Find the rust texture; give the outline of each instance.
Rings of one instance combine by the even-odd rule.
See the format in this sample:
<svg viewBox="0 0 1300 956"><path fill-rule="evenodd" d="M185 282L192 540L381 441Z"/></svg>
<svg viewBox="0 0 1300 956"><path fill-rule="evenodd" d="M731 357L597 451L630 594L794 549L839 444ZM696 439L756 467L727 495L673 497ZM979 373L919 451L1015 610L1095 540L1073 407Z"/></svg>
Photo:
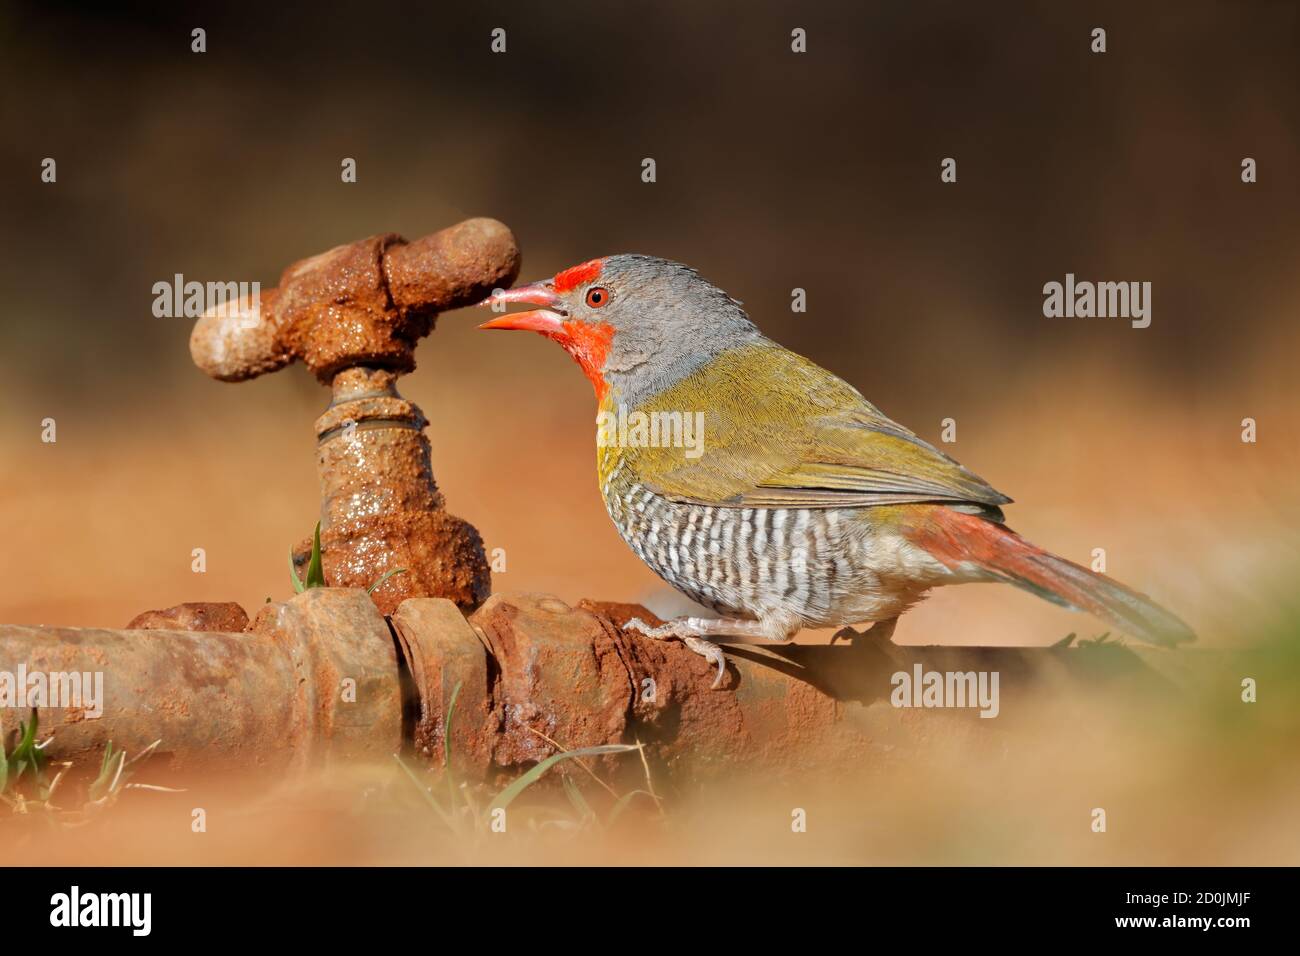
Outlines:
<svg viewBox="0 0 1300 956"><path fill-rule="evenodd" d="M629 676L613 638L593 615L571 608L556 598L543 595L493 596L469 621L484 637L498 677L494 683L493 707L498 716L498 735L492 755L500 768L528 765L555 752L556 742L570 749L622 741L628 727L632 694Z"/></svg>
<svg viewBox="0 0 1300 956"><path fill-rule="evenodd" d="M426 760L441 762L446 744L447 720L453 696L457 695L452 723L452 749L459 769L474 778L486 778L493 763L494 745L500 720L492 705L492 670L486 643L451 602L438 599L411 599L401 605L391 619L415 690L415 711L411 732L412 747Z"/></svg>
<svg viewBox="0 0 1300 956"><path fill-rule="evenodd" d="M432 472L429 443L424 433L425 420L418 407L396 394L394 372L379 369L351 368L334 377L334 402L316 422L318 437L317 459L321 490L321 524L323 563L326 579L332 586L368 588L388 570L405 569L376 588L372 599L385 614L391 614L408 597L441 596L468 610L478 606L490 592L490 575L480 536L472 525L448 513ZM310 552L310 541L303 541L295 551L295 563L304 568Z"/></svg>
<svg viewBox="0 0 1300 956"><path fill-rule="evenodd" d="M289 266L282 275L279 288L262 293L256 308L251 301L211 310L197 321L189 342L194 363L212 377L226 381L242 381L302 360L322 383L329 383L337 371L357 365L374 365L409 373L415 366L414 347L432 329L436 313L472 303L513 282L520 265L519 251L511 230L496 220L476 217L409 244L395 233L375 236L335 248Z"/></svg>
<svg viewBox="0 0 1300 956"><path fill-rule="evenodd" d="M667 776L683 781L744 768L785 775L833 760L862 759L887 753L897 741L896 731L918 719L889 705L890 676L934 649L907 649L875 639L828 647L728 648L728 676L722 688L713 691L714 667L677 641L655 641L622 627L631 616L657 620L641 606L585 601L575 608L548 594L493 595L466 623L445 600L407 601L392 618L420 702L414 736L418 752L433 765L446 761L445 717L455 686L460 685L452 725L451 755L459 774L486 779L509 776L558 750L640 740ZM956 734L985 735L989 729L967 712L942 718L958 726ZM1028 671L1009 650L994 665L1022 675Z"/></svg>
<svg viewBox="0 0 1300 956"><path fill-rule="evenodd" d="M49 758L97 768L107 741L131 754L161 740L150 767L184 779L213 771L252 770L286 772L334 759L360 757L386 758L401 745L401 703L397 655L386 622L361 590L311 589L284 603L264 606L250 630L242 633L156 629L120 630L0 626L0 658L11 672L21 663L28 673L102 675L102 714L96 717L84 692L81 708L47 707L38 709L42 735L54 735L45 750ZM6 732L26 710L3 711Z"/></svg>
<svg viewBox="0 0 1300 956"><path fill-rule="evenodd" d="M242 606L234 602L187 602L166 609L145 611L137 615L126 625L126 629L161 629L195 631L237 632L245 630L249 624L249 618Z"/></svg>
<svg viewBox="0 0 1300 956"><path fill-rule="evenodd" d="M727 676L721 688L713 691L714 666L676 640L657 641L624 627L631 616L655 623L659 620L639 605L584 601L575 608L548 594L497 594L463 624L448 603L436 601L407 602L392 619L403 645L420 644L421 666L411 674L421 702L421 755L437 766L445 760L445 711L456 682L462 684L453 721L451 754L459 772L488 779L509 776L563 748L641 741L660 772L679 784L743 771L787 778L844 761L888 762L909 742L940 731L951 746L974 746L999 733L1003 723L981 719L972 707L923 711L892 706L893 675L919 665L928 671L998 671L1002 692L1022 701L1031 686L1096 677L1080 652L1043 648L906 647L869 632L837 645L727 646ZM1153 689L1164 685L1143 652L1123 649L1133 674ZM639 776L637 763L606 758L608 770Z"/></svg>
<svg viewBox="0 0 1300 956"><path fill-rule="evenodd" d="M656 641L622 627L630 616L656 623L657 619L640 606L585 601L575 609L548 595L498 595L490 599L469 621L485 635L499 673L494 689L494 704L502 717L493 756L498 766L506 767L538 760L555 752L556 743L568 748L641 740L670 774L696 776L715 770L745 766L783 773L829 758L861 756L871 749L870 737L856 730L841 703L780 658L743 648L730 654L726 681L720 690L710 689L715 675L712 665L677 641ZM849 663L851 648L837 648L840 665Z"/></svg>
<svg viewBox="0 0 1300 956"><path fill-rule="evenodd" d="M924 711L891 706L892 675L919 665L930 671L997 671L1004 700L1025 700L1028 686L1080 680L1114 680L1116 662L1147 691L1164 692L1173 686L1144 650L1107 647L1107 666L1098 671L1098 652L1055 649L904 647L868 633L842 645L727 646L727 677L721 689L712 690L714 667L676 641L654 641L624 627L628 617L655 618L639 606L585 601L575 608L548 594L494 595L468 619L447 599L417 598L405 601L387 623L361 589L311 589L282 604L266 604L246 632L0 627L0 660L29 672L103 673L102 716L64 707L46 707L40 714L42 733L52 732L48 756L96 767L108 740L130 752L162 740L150 774L183 779L205 771L255 770L282 773L341 759L385 760L406 746L431 765L444 766L449 753L459 779L500 782L558 751L602 744L643 742L658 774L679 784L742 771L787 777L849 760L888 763L899 746L937 732L952 746L973 746L1000 732L1001 722L980 719L971 708ZM639 776L639 762L606 757L605 769L612 775ZM13 727L15 711L0 711L5 732Z"/></svg>
<svg viewBox="0 0 1300 956"><path fill-rule="evenodd" d="M371 587L387 570L404 569L373 592L376 605L390 615L404 599L422 596L447 598L466 611L478 607L490 592L490 571L479 533L472 525L448 513L433 476L423 413L396 392L395 377L415 369L414 346L432 330L438 311L469 305L515 280L521 259L511 230L495 220L478 217L410 243L394 234L370 237L298 262L285 269L279 288L235 308L213 308L197 321L190 340L194 363L214 378L240 382L299 360L333 390L331 405L317 421L323 563L327 583L339 587ZM309 540L295 548L295 563L305 567L311 546Z"/></svg>

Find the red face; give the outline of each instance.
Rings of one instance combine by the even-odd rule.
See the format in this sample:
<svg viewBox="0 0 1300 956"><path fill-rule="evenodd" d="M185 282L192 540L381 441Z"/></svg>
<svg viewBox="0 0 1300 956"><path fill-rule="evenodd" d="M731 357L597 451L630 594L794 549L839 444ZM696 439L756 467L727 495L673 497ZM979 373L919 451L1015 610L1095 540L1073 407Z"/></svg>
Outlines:
<svg viewBox="0 0 1300 956"><path fill-rule="evenodd" d="M600 311L613 300L613 293L599 282L605 259L593 259L560 272L551 279L497 293L482 302L481 306L518 303L542 306L529 311L503 315L482 324L479 328L535 331L559 343L579 364L594 387L598 400L603 399L608 387L602 373L614 335L614 326L600 319Z"/></svg>

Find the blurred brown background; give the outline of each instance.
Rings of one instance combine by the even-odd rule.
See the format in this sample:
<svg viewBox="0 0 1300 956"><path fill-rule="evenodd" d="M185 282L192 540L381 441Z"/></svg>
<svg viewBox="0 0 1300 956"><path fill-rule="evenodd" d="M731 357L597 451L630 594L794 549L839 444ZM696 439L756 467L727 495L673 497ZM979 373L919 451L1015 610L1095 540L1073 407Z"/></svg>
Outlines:
<svg viewBox="0 0 1300 956"><path fill-rule="evenodd" d="M194 599L238 600L250 608L290 593L284 554L317 519L312 423L328 396L301 367L235 387L206 380L189 362L189 320L154 318L152 284L172 278L274 283L289 262L378 231L417 237L471 215L495 215L517 231L529 280L597 255L636 251L687 261L742 301L767 333L847 378L887 412L935 442L945 416L959 423L954 456L1015 498L1010 523L1037 542L1085 563L1093 547L1107 548L1109 572L1180 612L1211 642L1244 641L1295 590L1300 505L1294 368L1300 300L1300 20L1294 3L1066 4L698 4L685 1L623 8L610 4L345 5L181 13L158 4L106 13L89 4L0 6L0 183L4 308L0 323L0 621L120 626L140 610ZM430 416L435 470L453 511L473 521L509 561L495 588L679 605L616 537L595 489L591 389L561 351L537 337L478 334L473 314L448 313L399 387ZM1001 587L943 591L899 627L902 642L1045 644L1101 625ZM1070 272L1082 279L1153 282L1153 324L1139 331L1120 319L1044 319L1041 286ZM940 184L939 161L957 158L958 184ZM808 314L790 313L790 289L808 289ZM808 54L790 53L790 29L808 30ZM1108 53L1089 52L1092 27L1108 29ZM1259 444L1240 442L1240 421L1258 419ZM490 54L489 32L507 29L508 53ZM208 53L190 53L191 28L206 28ZM1244 156L1258 160L1259 183L1240 182ZM657 159L658 183L640 182L641 158ZM40 183L42 158L57 159L58 183ZM357 159L358 183L340 182L342 158ZM57 420L57 444L39 441L44 417ZM207 549L207 574L189 570L194 547Z"/></svg>

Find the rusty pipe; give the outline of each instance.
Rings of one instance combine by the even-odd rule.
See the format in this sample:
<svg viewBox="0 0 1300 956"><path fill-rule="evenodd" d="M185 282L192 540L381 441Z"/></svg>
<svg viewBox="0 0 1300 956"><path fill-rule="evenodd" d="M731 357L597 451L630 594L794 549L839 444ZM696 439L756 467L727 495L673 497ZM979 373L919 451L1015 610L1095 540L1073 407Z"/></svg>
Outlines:
<svg viewBox="0 0 1300 956"><path fill-rule="evenodd" d="M868 633L849 644L761 647L727 646L727 679L713 691L714 667L679 642L652 640L624 626L630 617L658 620L641 606L583 601L576 609L549 595L497 594L466 620L444 602L409 599L391 617L420 700L413 741L420 754L435 766L444 760L447 715L453 693L459 687L451 730L451 754L459 772L480 779L511 773L564 749L641 741L666 775L681 781L744 769L786 775L841 761L886 758L895 745L942 724L952 741L985 740L999 722L981 719L973 709L919 710L896 708L890 698L896 673L924 670L998 672L1002 691L1017 695L1044 681L1089 675L1069 662L1081 662L1077 653L1045 648L978 648L906 647ZM607 757L609 771L641 771ZM1139 672L1148 673L1143 659L1122 649Z"/></svg>
<svg viewBox="0 0 1300 956"><path fill-rule="evenodd" d="M447 736L459 778L497 782L564 748L641 741L664 776L680 782L744 770L785 776L838 762L888 759L892 748L941 727L955 746L986 740L999 724L969 710L901 710L891 704L892 676L920 665L931 671L998 671L1003 694L1020 695L1034 684L1097 677L1085 652L1065 649L904 647L876 637L838 646L728 647L727 681L712 691L713 667L676 641L653 641L623 627L630 616L654 619L640 606L585 602L576 608L548 595L495 595L468 619L449 600L409 598L387 623L360 589L311 589L285 603L265 606L246 633L0 627L0 667L104 673L104 714L98 721L77 710L43 709L40 726L54 735L47 752L53 758L96 763L108 739L131 753L158 739L166 776L250 767L279 774L343 757L382 759L406 747L431 766L443 765ZM1160 688L1169 686L1140 653L1109 645L1131 674ZM607 757L610 774L641 773L636 766Z"/></svg>
<svg viewBox="0 0 1300 956"><path fill-rule="evenodd" d="M186 779L215 771L254 769L277 776L336 759L387 757L401 746L402 714L397 654L386 622L362 590L311 589L284 603L264 606L250 630L242 633L156 629L110 629L0 626L0 667L11 674L102 675L102 698L94 704L103 716L88 713L94 691L84 687L79 707L53 707L48 692L38 714L41 735L54 734L45 752L49 758L97 768L107 742L131 755L160 740L149 767L171 779ZM26 708L0 709L6 733L28 718Z"/></svg>

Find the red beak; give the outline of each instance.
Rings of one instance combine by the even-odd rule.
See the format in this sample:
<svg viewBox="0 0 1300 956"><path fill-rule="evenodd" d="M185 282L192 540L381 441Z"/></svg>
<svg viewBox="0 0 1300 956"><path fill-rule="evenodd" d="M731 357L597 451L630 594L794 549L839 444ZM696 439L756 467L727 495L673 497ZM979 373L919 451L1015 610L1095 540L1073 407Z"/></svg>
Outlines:
<svg viewBox="0 0 1300 956"><path fill-rule="evenodd" d="M517 313L502 315L480 325L482 329L527 330L555 336L564 334L563 321L566 315L562 309L562 300L550 286L550 280L494 293L477 305L481 307L520 303L544 306L544 308Z"/></svg>

